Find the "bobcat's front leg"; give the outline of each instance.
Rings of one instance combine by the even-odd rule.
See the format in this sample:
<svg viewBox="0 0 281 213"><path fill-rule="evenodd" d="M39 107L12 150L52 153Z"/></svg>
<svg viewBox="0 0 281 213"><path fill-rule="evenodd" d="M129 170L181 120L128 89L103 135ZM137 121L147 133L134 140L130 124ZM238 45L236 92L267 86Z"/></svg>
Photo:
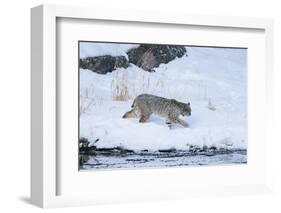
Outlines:
<svg viewBox="0 0 281 213"><path fill-rule="evenodd" d="M189 127L189 124L185 121L177 117L173 116L169 116L169 118L168 118L170 122L174 123L179 124L185 127Z"/></svg>
<svg viewBox="0 0 281 213"><path fill-rule="evenodd" d="M178 124L179 124L185 127L189 127L189 124L185 121L179 118L176 119L176 120Z"/></svg>
<svg viewBox="0 0 281 213"><path fill-rule="evenodd" d="M169 118L168 119L167 117L165 122L168 126L170 129L172 127L172 123Z"/></svg>

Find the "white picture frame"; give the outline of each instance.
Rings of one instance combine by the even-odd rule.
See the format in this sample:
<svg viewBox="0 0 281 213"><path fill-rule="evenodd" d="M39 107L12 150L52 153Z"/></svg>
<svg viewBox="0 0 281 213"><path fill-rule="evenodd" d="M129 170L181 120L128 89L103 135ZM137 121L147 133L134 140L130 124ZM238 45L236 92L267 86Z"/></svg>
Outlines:
<svg viewBox="0 0 281 213"><path fill-rule="evenodd" d="M31 9L31 66L31 156L31 200L33 204L44 208L55 207L98 204L102 203L135 202L146 200L159 200L206 196L262 193L270 191L271 179L270 151L272 141L271 134L273 98L272 92L273 88L273 21L269 19L246 18L236 17L223 17L166 13L142 11L126 11L107 9L66 6L42 5ZM147 23L169 27L178 26L197 26L209 28L223 28L230 31L236 29L248 29L259 30L263 32L265 44L264 67L262 73L266 78L262 80L265 86L262 90L263 95L261 106L266 112L262 121L265 131L256 137L262 137L267 150L264 154L264 165L253 174L263 176L252 184L247 181L231 185L227 184L209 185L200 186L200 182L193 182L194 188L187 186L180 187L171 185L161 191L161 184L154 188L146 195L133 190L130 186L122 186L129 188L124 191L122 196L114 192L107 198L106 194L101 196L65 195L58 195L58 175L61 169L57 164L58 155L57 146L57 89L59 82L56 75L57 66L56 51L57 22L58 18L107 21L118 21L119 24L124 22ZM154 170L144 170L137 171L138 175L153 175L157 178L168 175L169 178L175 178L174 173L181 175L181 168L176 169ZM121 172L105 173L102 178L118 178ZM217 168L209 168L204 173L204 175ZM247 166L238 172L247 172ZM255 91L249 90L249 96L253 95ZM131 174L126 173L126 178L132 178ZM250 121L255 118L249 116ZM255 136L250 139L255 141Z"/></svg>

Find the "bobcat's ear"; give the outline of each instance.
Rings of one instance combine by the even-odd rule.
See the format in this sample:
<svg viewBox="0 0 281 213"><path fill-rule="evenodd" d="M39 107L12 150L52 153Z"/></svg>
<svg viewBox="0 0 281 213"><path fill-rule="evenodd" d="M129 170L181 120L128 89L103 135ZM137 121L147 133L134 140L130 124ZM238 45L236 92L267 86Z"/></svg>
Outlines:
<svg viewBox="0 0 281 213"><path fill-rule="evenodd" d="M190 106L190 102L188 102L187 105Z"/></svg>

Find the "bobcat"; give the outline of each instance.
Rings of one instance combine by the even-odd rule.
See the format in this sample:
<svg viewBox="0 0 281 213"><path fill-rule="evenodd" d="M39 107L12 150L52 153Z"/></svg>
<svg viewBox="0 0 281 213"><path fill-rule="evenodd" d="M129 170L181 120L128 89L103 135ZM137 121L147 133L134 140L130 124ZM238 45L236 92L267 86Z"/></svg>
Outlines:
<svg viewBox="0 0 281 213"><path fill-rule="evenodd" d="M141 94L135 98L133 103L131 107L133 109L127 112L123 115L123 118L127 118L140 116L140 118L139 122L143 123L147 121L152 113L154 113L158 115L166 118L166 124L168 124L170 128L173 122L174 123L179 124L185 127L189 127L189 124L183 120L179 118L179 115L186 116L184 115L190 116L191 112L190 103L185 103L179 102L174 99L168 99L161 97L153 95L147 94Z"/></svg>

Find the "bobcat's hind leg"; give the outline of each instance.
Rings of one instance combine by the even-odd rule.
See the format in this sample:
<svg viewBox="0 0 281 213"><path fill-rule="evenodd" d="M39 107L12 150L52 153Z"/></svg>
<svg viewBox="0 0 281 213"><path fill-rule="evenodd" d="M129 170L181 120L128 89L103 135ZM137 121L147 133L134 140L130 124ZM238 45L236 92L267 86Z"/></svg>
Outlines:
<svg viewBox="0 0 281 213"><path fill-rule="evenodd" d="M150 116L150 114L147 114L141 113L139 122L142 123L146 122L149 118Z"/></svg>
<svg viewBox="0 0 281 213"><path fill-rule="evenodd" d="M121 117L125 119L126 118L132 118L137 117L137 115L134 107L133 109L125 113L125 114Z"/></svg>

